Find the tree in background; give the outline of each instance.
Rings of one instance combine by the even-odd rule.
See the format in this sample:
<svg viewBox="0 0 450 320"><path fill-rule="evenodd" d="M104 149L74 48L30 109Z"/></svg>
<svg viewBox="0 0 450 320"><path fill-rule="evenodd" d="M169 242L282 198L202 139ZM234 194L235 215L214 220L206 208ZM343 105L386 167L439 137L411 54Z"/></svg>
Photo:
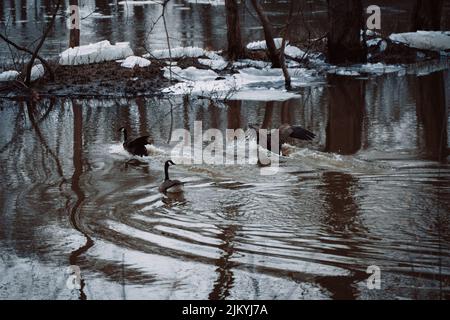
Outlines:
<svg viewBox="0 0 450 320"><path fill-rule="evenodd" d="M80 45L80 36L79 21L79 17L78 0L69 0L70 9L69 16L70 22L69 20L70 26L69 43L69 47L74 48L72 47L76 47Z"/></svg>
<svg viewBox="0 0 450 320"><path fill-rule="evenodd" d="M237 0L225 0L226 17L227 29L228 51L228 58L233 61L245 57L245 48L242 41L240 25L240 20L239 16Z"/></svg>
<svg viewBox="0 0 450 320"><path fill-rule="evenodd" d="M263 9L261 5L258 0L251 0L253 6L257 14L261 24L263 28L269 58L272 63L272 68L280 68L281 66L280 56L278 52L274 41L273 30L272 26Z"/></svg>
<svg viewBox="0 0 450 320"><path fill-rule="evenodd" d="M416 0L413 11L412 16L412 31L423 30L440 30L441 22L441 14L443 7L443 0Z"/></svg>
<svg viewBox="0 0 450 320"><path fill-rule="evenodd" d="M367 49L364 41L361 41L361 30L364 29L364 23L363 8L361 0L328 0L328 13L329 21L328 44L328 56L330 63L338 64L343 63L353 63L366 62L367 58Z"/></svg>

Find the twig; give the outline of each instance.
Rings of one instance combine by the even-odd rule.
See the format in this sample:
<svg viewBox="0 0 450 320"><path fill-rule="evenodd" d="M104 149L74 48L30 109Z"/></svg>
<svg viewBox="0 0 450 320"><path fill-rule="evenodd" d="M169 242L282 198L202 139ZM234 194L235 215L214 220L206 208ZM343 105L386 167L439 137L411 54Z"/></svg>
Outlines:
<svg viewBox="0 0 450 320"><path fill-rule="evenodd" d="M38 53L45 41L50 31L53 27L56 17L58 11L61 4L62 0L58 0L56 7L53 13L51 21L40 40L32 55L32 56L28 64L26 70L26 74L25 83L28 87L29 86L31 81L31 70Z"/></svg>

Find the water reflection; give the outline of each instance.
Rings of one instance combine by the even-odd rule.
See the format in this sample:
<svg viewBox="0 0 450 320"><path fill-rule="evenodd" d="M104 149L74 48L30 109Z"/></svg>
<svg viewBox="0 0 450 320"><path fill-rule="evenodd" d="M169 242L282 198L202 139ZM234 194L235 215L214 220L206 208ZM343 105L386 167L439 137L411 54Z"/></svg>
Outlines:
<svg viewBox="0 0 450 320"><path fill-rule="evenodd" d="M231 260L234 253L234 240L237 234L242 228L236 224L229 224L220 227L220 232L218 236L222 243L219 247L222 251L222 253L215 263L217 267L216 271L218 275L217 280L215 281L213 289L209 295L208 298L212 300L223 300L230 296L230 291L234 284L233 268L235 264ZM223 208L225 213L225 217L233 220L239 212L239 206L235 205L231 205Z"/></svg>
<svg viewBox="0 0 450 320"><path fill-rule="evenodd" d="M80 264L79 257L95 244L90 236L84 231L81 220L81 207L86 197L84 192L80 185L80 180L83 173L84 162L83 155L83 118L81 106L77 104L78 103L72 99L73 125L73 165L74 169L71 181L71 188L76 196L75 203L68 206L69 218L73 227L86 237L86 244L71 252L69 258L70 265L76 266ZM79 290L80 293L79 300L86 300L86 295L84 291L85 285L85 280L81 279L81 287Z"/></svg>
<svg viewBox="0 0 450 320"><path fill-rule="evenodd" d="M365 228L362 224L359 212L359 207L355 198L358 185L358 180L353 175L337 172L326 172L322 174L323 184L321 188L324 199L325 212L322 222L326 230L326 234L333 235L341 240L345 244L345 248L341 248L330 250L322 250L325 252L341 256L354 257L358 257L362 255L362 250L359 245L352 241L347 241L355 237L362 238L366 238ZM356 299L358 292L356 283L363 280L367 277L362 270L358 270L358 264L349 266L352 271L352 277L321 277L318 281L331 292L333 299Z"/></svg>
<svg viewBox="0 0 450 320"><path fill-rule="evenodd" d="M417 78L416 110L419 126L418 130L423 130L419 144L422 152L426 158L445 162L448 154L448 134L447 130L448 126L448 112L446 104L446 100L444 76L444 72L436 72L429 75L422 76Z"/></svg>
<svg viewBox="0 0 450 320"><path fill-rule="evenodd" d="M325 151L329 152L333 152L346 155L356 153L362 145L363 120L365 109L365 88L363 80L356 80L349 77L343 77L329 74L328 79L329 88L328 101L328 121L326 129L327 137Z"/></svg>
<svg viewBox="0 0 450 320"><path fill-rule="evenodd" d="M367 265L382 265L387 285L377 292L383 298L408 297L438 298L447 297L446 282L449 275L450 237L448 226L450 197L450 171L445 155L437 162L440 149L435 142L445 125L437 121L446 118L442 82L447 80L448 73L439 73L417 79L392 77L362 81L330 79L329 89L304 89L302 98L286 102L229 101L226 105L203 100L147 98L107 100L46 99L36 102L0 101L0 199L3 210L0 219L0 251L7 262L0 280L24 284L14 293L8 284L0 294L15 297L25 296L29 285L25 280L31 272L46 280L56 274L63 278L57 287L38 286L36 297L60 294L66 298L189 298L233 299L238 297L271 298L365 298L369 294L365 286ZM271 129L283 122L300 124L312 129L319 137L311 143L290 146L291 152L281 163L280 171L274 176L261 176L257 166L176 165L173 176L187 182L184 194L166 198L156 191L163 175L163 163L171 155L167 140L172 130L179 128L192 129L195 120L203 121L203 128L246 129L247 123L260 123ZM134 160L123 149L117 129L123 125L135 135L150 134L154 141L152 156ZM70 292L64 286L65 276L60 270L71 264L80 265L85 281L82 291ZM437 114L428 114L432 105ZM429 104L425 96L433 97Z"/></svg>

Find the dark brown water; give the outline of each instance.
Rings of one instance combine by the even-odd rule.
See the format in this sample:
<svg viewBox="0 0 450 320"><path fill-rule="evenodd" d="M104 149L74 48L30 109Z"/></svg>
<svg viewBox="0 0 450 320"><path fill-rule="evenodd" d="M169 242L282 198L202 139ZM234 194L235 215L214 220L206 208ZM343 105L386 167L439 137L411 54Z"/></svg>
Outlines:
<svg viewBox="0 0 450 320"><path fill-rule="evenodd" d="M448 164L448 72L437 72L423 77L384 76L372 80L328 79L329 86L303 89L302 98L283 102L254 102L238 101L217 105L206 101L132 99L128 100L45 100L35 103L2 101L0 110L1 212L0 222L1 256L0 298L155 298L159 299L196 298L449 298L450 260L450 168ZM171 175L187 182L183 196L167 198L158 193L157 188L163 176L162 165L171 153L166 142L174 128L192 128L195 120L203 121L203 128L246 128L248 123L264 123L273 127L285 122L303 125L318 134L313 144L290 145L290 155L281 159L280 172L274 176L263 176L256 165L177 165ZM135 135L149 133L155 141L151 156L129 163L129 156L122 150L118 129L123 124ZM66 267L78 264L85 280L82 291L66 289ZM367 290L365 269L370 265L381 267L381 290Z"/></svg>
<svg viewBox="0 0 450 320"><path fill-rule="evenodd" d="M0 100L0 298L41 299L181 299L295 299L450 298L450 176L448 131L449 69L421 76L392 74L370 79L328 78L325 85L301 89L301 98L282 102L235 101L224 104L184 98L111 100L46 99L36 102ZM318 135L312 143L291 143L289 155L280 159L280 173L264 177L256 165L178 165L171 171L173 176L186 182L184 195L166 198L156 190L163 177L163 163L170 155L171 148L167 143L173 130L179 128L193 130L194 121L202 121L204 129L247 128L248 123L261 123L272 128L286 122L304 126ZM94 1L100 12L113 17L86 21L82 42L94 42L106 38L112 41L131 41L134 49L145 43L164 48L162 29L147 39L145 31L157 11L151 6L129 8L109 6L107 1ZM174 44L223 48L225 41L223 7L186 4L169 9ZM15 7L12 29L18 39L33 39L33 16L43 14L43 8L24 5L25 1L2 1L0 16L5 17L8 9ZM151 157L133 161L122 149L118 128L126 126L133 135L150 134L154 141ZM43 53L56 54L66 47L67 31L62 20ZM80 291L66 287L69 265L78 265L84 280ZM389 7L391 31L404 31L405 24L393 22L407 20L407 10ZM381 270L381 290L368 290L366 268L376 264ZM247 14L245 19L247 39L261 39L260 30ZM323 3L309 10L311 23L322 24ZM271 6L273 19L284 18L278 3Z"/></svg>

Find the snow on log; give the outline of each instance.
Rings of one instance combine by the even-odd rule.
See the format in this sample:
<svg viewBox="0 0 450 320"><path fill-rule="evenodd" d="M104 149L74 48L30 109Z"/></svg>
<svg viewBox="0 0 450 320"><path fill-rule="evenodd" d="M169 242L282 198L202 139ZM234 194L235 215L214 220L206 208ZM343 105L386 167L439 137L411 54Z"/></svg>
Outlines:
<svg viewBox="0 0 450 320"><path fill-rule="evenodd" d="M45 72L45 69L43 65L41 64L36 64L38 65L34 65L31 70L30 80L33 81L35 81L44 76Z"/></svg>
<svg viewBox="0 0 450 320"><path fill-rule="evenodd" d="M147 59L141 57L135 56L128 56L123 62L122 60L121 66L126 68L130 68L131 69L137 66L140 67L145 67L150 66L151 62Z"/></svg>
<svg viewBox="0 0 450 320"><path fill-rule="evenodd" d="M437 51L441 51L450 50L450 32L432 31L416 31L418 32L413 32L392 34L388 37L391 41L401 43L413 48L424 50Z"/></svg>
<svg viewBox="0 0 450 320"><path fill-rule="evenodd" d="M0 82L3 81L9 81L16 80L18 78L19 74L20 73L14 70L8 70L10 71L5 71L1 73L0 74Z"/></svg>
<svg viewBox="0 0 450 320"><path fill-rule="evenodd" d="M133 56L133 52L128 42L119 42L112 46L108 39L97 43L70 48L61 53L59 63L62 65L78 65L96 63L115 60L123 59L129 56Z"/></svg>

